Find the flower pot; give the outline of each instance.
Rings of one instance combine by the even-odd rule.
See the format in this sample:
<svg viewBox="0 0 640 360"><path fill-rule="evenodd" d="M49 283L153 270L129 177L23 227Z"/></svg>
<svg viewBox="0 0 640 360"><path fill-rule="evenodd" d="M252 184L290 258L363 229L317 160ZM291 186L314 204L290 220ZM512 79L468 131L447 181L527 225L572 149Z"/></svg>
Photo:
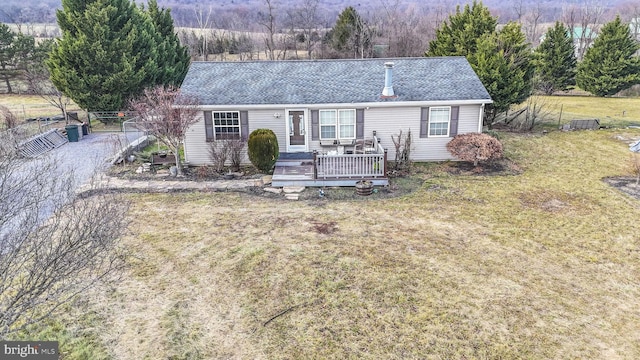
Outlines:
<svg viewBox="0 0 640 360"><path fill-rule="evenodd" d="M371 195L373 191L373 183L370 181L366 180L363 180L356 182L355 189L356 187L356 192L358 195L365 196Z"/></svg>

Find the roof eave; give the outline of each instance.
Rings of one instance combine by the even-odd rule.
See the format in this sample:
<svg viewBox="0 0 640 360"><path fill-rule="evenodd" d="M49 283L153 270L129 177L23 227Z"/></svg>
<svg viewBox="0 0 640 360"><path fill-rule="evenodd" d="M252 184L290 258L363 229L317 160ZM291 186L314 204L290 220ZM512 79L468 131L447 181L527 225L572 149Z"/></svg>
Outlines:
<svg viewBox="0 0 640 360"><path fill-rule="evenodd" d="M205 110L228 110L232 109L261 110L292 108L380 108L403 107L421 107L438 106L475 105L490 104L494 102L490 99L470 99L466 100L445 100L423 101L377 102L338 103L302 104L226 104L222 105L208 104L203 104L199 107Z"/></svg>

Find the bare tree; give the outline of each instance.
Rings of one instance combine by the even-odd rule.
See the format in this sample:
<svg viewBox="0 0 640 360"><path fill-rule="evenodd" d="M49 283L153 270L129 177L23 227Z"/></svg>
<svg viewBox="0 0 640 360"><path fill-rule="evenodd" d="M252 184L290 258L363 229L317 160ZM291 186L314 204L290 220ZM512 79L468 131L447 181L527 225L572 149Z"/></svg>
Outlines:
<svg viewBox="0 0 640 360"><path fill-rule="evenodd" d="M260 20L257 22L264 27L267 32L264 40L266 48L265 51L266 55L269 60L275 60L276 58L275 50L276 50L275 38L275 34L277 30L276 25L276 19L274 13L274 6L272 0L263 0L267 8L267 13L260 12L259 14Z"/></svg>
<svg viewBox="0 0 640 360"><path fill-rule="evenodd" d="M539 43L539 29L543 16L543 9L541 3L539 2L532 6L528 6L526 1L522 0L513 0L513 10L516 16L517 21L521 24L524 33L529 43L535 46Z"/></svg>
<svg viewBox="0 0 640 360"><path fill-rule="evenodd" d="M599 0L583 0L581 5L577 5L573 4L563 5L563 11L562 20L568 27L574 42L576 50L576 58L580 61L595 39L604 11L604 7Z"/></svg>
<svg viewBox="0 0 640 360"><path fill-rule="evenodd" d="M49 317L61 306L90 287L113 279L124 266L127 253L118 241L126 226L125 218L129 204L117 195L100 193L88 193L84 196L76 196L77 183L72 171L59 168L54 158L46 156L28 161L19 158L15 140L7 131L0 136L0 340L32 324L37 323Z"/></svg>
<svg viewBox="0 0 640 360"><path fill-rule="evenodd" d="M198 6L195 10L196 20L201 33L199 34L202 38L199 49L203 57L204 61L208 61L208 56L209 52L208 45L208 29L210 29L211 23L212 7L211 9L211 5L208 9L208 12L204 13L206 12Z"/></svg>
<svg viewBox="0 0 640 360"><path fill-rule="evenodd" d="M322 31L319 7L319 0L303 0L299 6L289 11L289 17L293 29L300 31L301 39L308 57L306 58L311 59L314 50L321 39L320 35Z"/></svg>
<svg viewBox="0 0 640 360"><path fill-rule="evenodd" d="M179 153L187 130L198 121L197 116L199 112L199 105L197 99L180 94L178 89L159 86L151 89L146 89L141 97L131 102L130 106L133 111L137 113L138 117L135 125L141 130L146 131L155 137L175 154L177 173L180 177L182 174L182 168Z"/></svg>
<svg viewBox="0 0 640 360"><path fill-rule="evenodd" d="M67 109L72 103L71 99L58 89L51 83L48 68L41 63L36 63L26 68L25 73L25 79L31 91L42 98L48 103L61 111L66 122L68 123L68 116Z"/></svg>
<svg viewBox="0 0 640 360"><path fill-rule="evenodd" d="M373 20L374 26L383 37L387 50L385 56L396 57L406 57L421 56L424 52L425 45L422 24L423 17L417 8L413 5L403 9L399 0L395 0L392 2L382 2L382 10L377 12L383 16L377 20Z"/></svg>

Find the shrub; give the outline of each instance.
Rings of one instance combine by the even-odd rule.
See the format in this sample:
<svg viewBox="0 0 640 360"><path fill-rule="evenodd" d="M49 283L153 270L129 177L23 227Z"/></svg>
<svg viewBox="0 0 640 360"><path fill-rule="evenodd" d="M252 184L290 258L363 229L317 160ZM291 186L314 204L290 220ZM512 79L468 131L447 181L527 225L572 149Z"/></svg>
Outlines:
<svg viewBox="0 0 640 360"><path fill-rule="evenodd" d="M447 144L447 150L454 156L460 160L472 162L476 166L481 162L491 161L502 158L503 154L503 147L499 140L487 134L473 133L469 133L465 134L457 135Z"/></svg>
<svg viewBox="0 0 640 360"><path fill-rule="evenodd" d="M216 172L221 173L223 172L225 164L230 154L230 150L227 141L217 141L209 143L209 149L208 147L209 156L213 164L213 168Z"/></svg>
<svg viewBox="0 0 640 360"><path fill-rule="evenodd" d="M229 156L231 164L232 171L239 171L244 155L243 151L246 143L244 139L235 139L231 140L226 140L229 151Z"/></svg>
<svg viewBox="0 0 640 360"><path fill-rule="evenodd" d="M279 155L279 148L277 138L274 132L269 129L255 129L250 135L248 141L248 151L249 159L256 168L265 173L270 173Z"/></svg>

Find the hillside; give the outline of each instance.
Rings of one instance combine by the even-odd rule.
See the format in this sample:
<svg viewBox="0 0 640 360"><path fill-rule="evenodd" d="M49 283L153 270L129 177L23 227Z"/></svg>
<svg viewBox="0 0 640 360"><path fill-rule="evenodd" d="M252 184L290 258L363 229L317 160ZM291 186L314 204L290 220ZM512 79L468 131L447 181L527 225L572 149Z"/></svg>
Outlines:
<svg viewBox="0 0 640 360"><path fill-rule="evenodd" d="M171 8L178 26L190 26L195 20L195 9L211 9L216 13L218 21L224 21L225 17L232 15L239 15L254 19L260 11L266 10L265 0L158 0L161 6ZM377 14L385 7L390 8L397 4L400 9L417 9L424 12L442 12L449 13L455 11L455 5L467 3L462 1L442 0L426 3L414 0L359 2L343 0L318 0L319 9L326 21L333 22L339 12L347 6L353 6L361 13L367 15ZM6 23L32 23L55 22L55 10L61 6L61 0L4 0L0 6L0 21ZM556 1L512 0L506 2L498 0L486 0L482 1L504 22L518 18L516 7L521 10L532 9L539 9L542 16L542 22L555 21L561 12L562 6L573 5L581 7L587 0L570 0L560 3ZM304 2L297 0L272 0L276 13L283 14L288 10L301 6ZM601 6L610 12L614 12L626 4L633 4L628 0L610 0L601 2Z"/></svg>

